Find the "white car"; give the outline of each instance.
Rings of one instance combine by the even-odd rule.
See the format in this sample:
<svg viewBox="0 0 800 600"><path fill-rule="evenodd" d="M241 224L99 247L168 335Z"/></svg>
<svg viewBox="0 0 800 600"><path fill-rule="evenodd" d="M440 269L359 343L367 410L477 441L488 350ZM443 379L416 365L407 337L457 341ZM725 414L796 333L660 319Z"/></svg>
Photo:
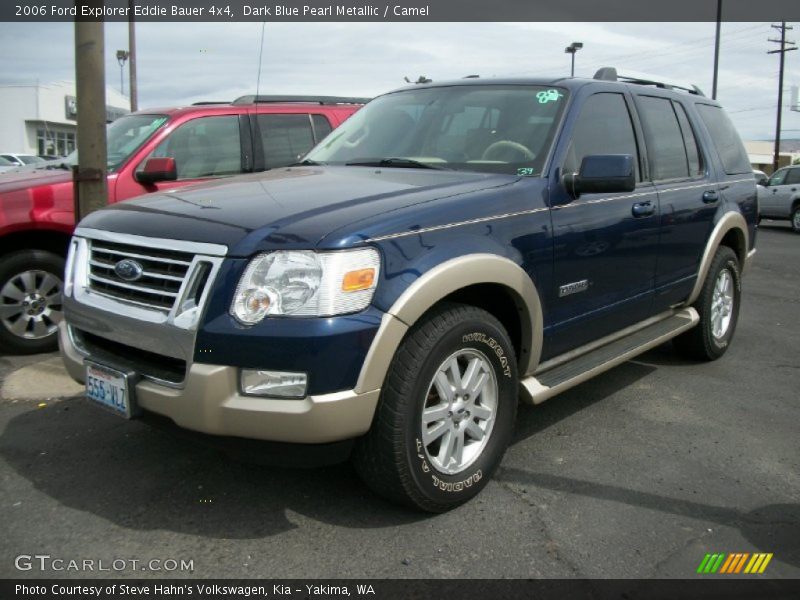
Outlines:
<svg viewBox="0 0 800 600"><path fill-rule="evenodd" d="M22 166L45 163L45 160L37 156L29 154L19 153L0 153L0 157L12 163L13 166Z"/></svg>
<svg viewBox="0 0 800 600"><path fill-rule="evenodd" d="M794 231L800 234L800 164L780 169L771 175L768 181L760 186L758 190L759 206L759 218L782 220L789 220Z"/></svg>

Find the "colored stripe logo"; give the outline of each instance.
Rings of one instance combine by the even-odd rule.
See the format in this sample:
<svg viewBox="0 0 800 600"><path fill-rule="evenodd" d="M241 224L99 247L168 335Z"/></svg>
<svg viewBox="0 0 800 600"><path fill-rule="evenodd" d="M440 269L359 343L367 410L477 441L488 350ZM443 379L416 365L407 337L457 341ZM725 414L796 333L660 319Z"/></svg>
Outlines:
<svg viewBox="0 0 800 600"><path fill-rule="evenodd" d="M708 553L701 562L696 571L699 574L762 574L773 557L773 553L716 553L712 554Z"/></svg>

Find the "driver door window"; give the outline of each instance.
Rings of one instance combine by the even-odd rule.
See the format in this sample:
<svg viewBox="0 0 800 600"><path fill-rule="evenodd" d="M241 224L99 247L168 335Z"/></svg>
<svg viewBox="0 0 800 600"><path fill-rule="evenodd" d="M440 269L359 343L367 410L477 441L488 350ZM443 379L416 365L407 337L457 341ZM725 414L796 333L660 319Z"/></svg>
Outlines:
<svg viewBox="0 0 800 600"><path fill-rule="evenodd" d="M198 118L181 125L154 150L150 157L171 157L175 159L179 180L226 176L242 172L242 156L238 116L233 115Z"/></svg>
<svg viewBox="0 0 800 600"><path fill-rule="evenodd" d="M575 127L572 141L569 147L563 167L563 173L577 173L585 156L601 154L627 154L633 156L636 172L636 180L640 182L638 151L629 111L623 95L616 93L599 93L590 97L584 105Z"/></svg>

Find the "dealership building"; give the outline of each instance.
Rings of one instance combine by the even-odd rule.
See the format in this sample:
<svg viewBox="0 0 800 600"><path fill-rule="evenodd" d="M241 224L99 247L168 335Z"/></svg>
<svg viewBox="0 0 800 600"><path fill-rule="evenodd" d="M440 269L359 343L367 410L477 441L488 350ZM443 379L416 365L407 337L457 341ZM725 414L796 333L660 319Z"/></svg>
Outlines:
<svg viewBox="0 0 800 600"><path fill-rule="evenodd" d="M75 83L64 81L47 84L0 84L0 152L32 154L42 156L64 156L76 148L77 116L77 103ZM107 86L106 91L106 121L110 122L129 111L129 98Z"/></svg>

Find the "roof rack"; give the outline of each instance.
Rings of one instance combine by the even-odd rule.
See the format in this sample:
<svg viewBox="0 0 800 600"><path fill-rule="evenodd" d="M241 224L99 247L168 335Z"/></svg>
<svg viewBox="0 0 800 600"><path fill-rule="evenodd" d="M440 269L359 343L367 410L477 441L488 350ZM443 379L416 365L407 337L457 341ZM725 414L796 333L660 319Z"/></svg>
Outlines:
<svg viewBox="0 0 800 600"><path fill-rule="evenodd" d="M226 105L232 103L229 101L200 101L192 103L192 106L215 105Z"/></svg>
<svg viewBox="0 0 800 600"><path fill-rule="evenodd" d="M235 99L231 104L238 105L262 103L308 103L324 105L349 104L365 104L371 100L371 98L329 96L317 96L307 95L303 96L283 95L246 95Z"/></svg>
<svg viewBox="0 0 800 600"><path fill-rule="evenodd" d="M704 96L702 90L694 84L675 80L668 80L661 77L633 71L629 71L625 73L618 73L617 69L613 67L603 67L596 72L594 76L594 80L613 81L618 81L658 87L664 89L676 89L700 96Z"/></svg>

